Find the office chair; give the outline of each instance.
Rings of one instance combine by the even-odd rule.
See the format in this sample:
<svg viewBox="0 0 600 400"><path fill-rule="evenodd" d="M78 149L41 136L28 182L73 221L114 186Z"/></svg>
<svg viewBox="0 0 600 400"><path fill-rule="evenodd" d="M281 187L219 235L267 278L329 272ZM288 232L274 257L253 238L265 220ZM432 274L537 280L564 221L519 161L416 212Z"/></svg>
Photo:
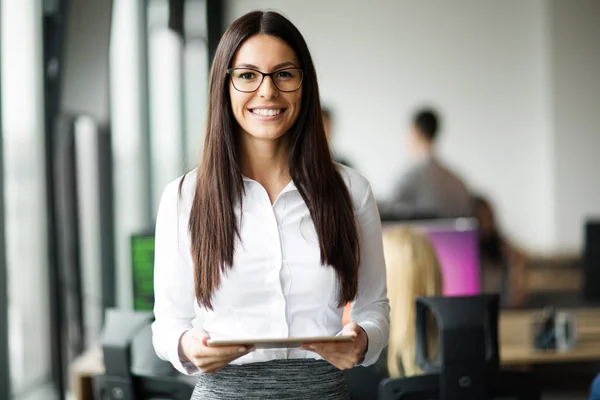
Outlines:
<svg viewBox="0 0 600 400"><path fill-rule="evenodd" d="M151 324L153 320L153 313L108 309L106 315L102 338L105 374L93 377L94 400L189 400L193 392L194 382L179 374L169 363L159 359L156 355L152 346Z"/></svg>
<svg viewBox="0 0 600 400"><path fill-rule="evenodd" d="M499 295L488 295L449 297L419 297L416 301L416 363L425 373L424 375L394 379L387 379L380 384L379 400L491 400L495 398L512 398L516 400L540 400L540 392L531 375L527 373L499 370L498 327ZM433 313L437 321L439 332L439 364L431 362L427 356L427 327L426 320L429 312Z"/></svg>

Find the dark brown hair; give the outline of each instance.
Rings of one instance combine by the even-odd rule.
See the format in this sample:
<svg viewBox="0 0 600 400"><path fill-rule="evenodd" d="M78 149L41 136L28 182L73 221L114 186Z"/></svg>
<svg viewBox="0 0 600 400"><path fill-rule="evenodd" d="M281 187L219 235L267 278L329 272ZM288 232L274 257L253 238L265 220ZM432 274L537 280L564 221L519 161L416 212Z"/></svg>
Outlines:
<svg viewBox="0 0 600 400"><path fill-rule="evenodd" d="M428 141L432 141L436 140L438 134L439 126L439 118L436 112L433 109L427 108L419 110L414 116L413 122L422 136L426 138Z"/></svg>
<svg viewBox="0 0 600 400"><path fill-rule="evenodd" d="M358 237L352 203L349 192L333 161L323 127L316 74L308 48L300 32L291 22L278 13L256 11L247 14L233 22L221 39L216 52L210 75L207 126L203 156L198 171L196 188L189 221L192 254L195 270L195 292L199 305L212 309L212 293L219 287L221 273L232 267L235 235L239 233L233 206L235 201L242 202L244 190L235 137L238 127L231 108L226 70L230 67L236 52L247 39L259 33L280 38L294 50L304 71L301 111L296 121L289 131L289 171L294 183L309 209L319 239L321 264L330 265L336 270L339 286L338 301L340 306L356 297L358 281L359 250Z"/></svg>

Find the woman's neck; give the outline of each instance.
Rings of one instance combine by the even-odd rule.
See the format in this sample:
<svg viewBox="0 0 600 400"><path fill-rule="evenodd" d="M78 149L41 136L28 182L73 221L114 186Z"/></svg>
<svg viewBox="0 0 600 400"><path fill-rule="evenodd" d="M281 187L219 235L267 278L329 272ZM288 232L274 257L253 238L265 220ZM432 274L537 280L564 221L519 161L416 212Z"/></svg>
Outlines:
<svg viewBox="0 0 600 400"><path fill-rule="evenodd" d="M288 165L288 148L287 141L283 137L278 140L259 139L253 138L250 140L241 140L239 144L240 164L241 171L243 175L260 183L267 191L273 203L281 191L291 181Z"/></svg>

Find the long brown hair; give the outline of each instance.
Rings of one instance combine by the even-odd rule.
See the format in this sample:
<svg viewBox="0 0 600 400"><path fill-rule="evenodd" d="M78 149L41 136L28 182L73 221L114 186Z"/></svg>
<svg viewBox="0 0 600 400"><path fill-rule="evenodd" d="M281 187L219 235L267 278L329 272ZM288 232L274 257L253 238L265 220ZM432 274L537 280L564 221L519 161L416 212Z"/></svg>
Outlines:
<svg viewBox="0 0 600 400"><path fill-rule="evenodd" d="M192 254L195 272L195 292L199 305L212 309L212 294L219 287L221 274L233 266L234 240L239 233L233 206L235 201L242 202L244 190L235 137L237 126L231 107L228 88L229 82L226 72L240 46L249 38L260 33L280 38L294 50L304 71L301 111L295 123L286 134L290 139L288 164L289 172L294 183L307 206L319 238L321 263L335 269L339 283L338 306L354 299L357 291L358 269L360 257L358 238L352 202L347 188L333 161L323 127L316 72L307 46L300 32L291 22L278 13L256 11L247 14L233 22L221 39L216 52L210 75L207 126L203 155L198 171L196 188L189 221Z"/></svg>

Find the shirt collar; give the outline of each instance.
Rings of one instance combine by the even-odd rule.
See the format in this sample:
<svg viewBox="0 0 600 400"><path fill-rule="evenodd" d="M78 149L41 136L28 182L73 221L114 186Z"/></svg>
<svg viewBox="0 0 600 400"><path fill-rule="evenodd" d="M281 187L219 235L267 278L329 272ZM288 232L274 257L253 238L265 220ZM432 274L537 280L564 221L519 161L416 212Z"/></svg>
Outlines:
<svg viewBox="0 0 600 400"><path fill-rule="evenodd" d="M290 180L290 181L283 189L280 194L280 195L285 193L288 192L294 191L298 191L297 187L296 186L293 181L294 180ZM251 182L259 184L258 182L242 174L243 181L246 182Z"/></svg>

